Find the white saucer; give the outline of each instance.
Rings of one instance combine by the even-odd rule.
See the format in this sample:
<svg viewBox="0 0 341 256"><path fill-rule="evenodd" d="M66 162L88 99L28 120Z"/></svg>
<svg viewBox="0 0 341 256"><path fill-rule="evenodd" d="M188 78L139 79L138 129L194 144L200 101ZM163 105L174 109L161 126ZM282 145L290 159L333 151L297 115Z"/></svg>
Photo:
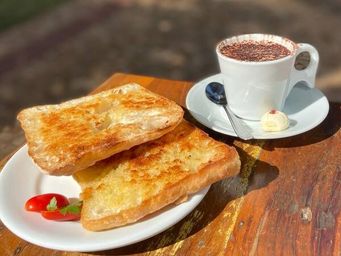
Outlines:
<svg viewBox="0 0 341 256"><path fill-rule="evenodd" d="M249 121L245 120L245 123L251 128L254 139L272 139L289 137L303 133L319 125L327 116L329 109L329 104L327 99L321 91L315 88L311 89L302 84L297 84L289 95L285 105L283 111L288 117L290 121L290 125L288 129L278 132L266 132L261 129L260 121ZM215 104L208 99L205 94L205 88L208 83L213 82L222 82L222 74L216 74L200 81L193 85L193 86L187 94L186 103L187 108L196 120L205 126L215 131L228 135L237 137L227 117L225 112L221 106Z"/></svg>
<svg viewBox="0 0 341 256"><path fill-rule="evenodd" d="M178 205L172 205L161 210L133 224L105 231L97 232L91 232L83 229L79 222L56 222L43 219L39 213L30 212L24 211L24 204L29 198L38 194L53 192L62 194L68 197L79 197L80 190L78 184L69 176L60 177L45 175L40 172L38 168L29 157L27 151L27 146L25 145L9 160L3 169L0 174L0 218L4 225L15 234L25 240L37 245L53 249L68 251L95 251L115 248L135 243L155 235L167 229L179 221L192 211L201 201L204 197L209 189L208 187L190 197L189 200Z"/></svg>

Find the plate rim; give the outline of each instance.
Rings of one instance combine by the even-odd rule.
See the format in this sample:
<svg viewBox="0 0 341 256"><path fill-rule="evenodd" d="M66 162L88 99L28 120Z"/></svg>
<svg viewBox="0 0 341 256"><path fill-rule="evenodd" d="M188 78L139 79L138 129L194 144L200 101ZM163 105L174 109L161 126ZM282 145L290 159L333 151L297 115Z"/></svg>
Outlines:
<svg viewBox="0 0 341 256"><path fill-rule="evenodd" d="M200 86L204 86L204 83L210 81L214 80L222 76L222 73L215 73L204 78L194 83L187 93L185 102L186 108L191 114L192 117L198 122L208 128L219 133L234 137L239 138L234 131L224 130L216 126L212 125L208 126L205 122L196 117L197 113L190 109L190 100L191 96ZM312 88L316 90L324 96L319 100L325 104L325 108L323 112L319 115L320 119L316 122L311 123L306 129L294 131L289 134L287 133L275 132L277 133L270 133L265 136L255 134L253 139L264 139L262 140L278 139L292 137L297 135L302 134L316 127L324 121L327 116L329 112L329 102L326 96L317 87ZM247 122L260 122L256 121L244 120ZM206 116L202 116L205 118L206 120ZM208 124L210 122L207 120Z"/></svg>
<svg viewBox="0 0 341 256"><path fill-rule="evenodd" d="M180 207L185 207L178 215L177 217L171 220L162 226L153 226L149 228L149 232L135 233L131 234L128 238L117 243L113 237L107 240L88 245L81 243L71 244L58 244L47 239L43 241L32 236L26 232L20 231L20 225L12 225L12 221L7 219L6 214L10 213L10 210L0 211L0 219L5 227L18 237L32 244L46 248L55 250L81 252L91 252L100 251L118 248L140 242L163 232L179 222L191 213L200 203L204 199L210 188L210 186L208 186L193 195L190 200L185 202L186 203L192 202L186 206L181 204L172 206L168 205L169 209L167 209L167 206L159 213L149 219L161 218L160 214ZM11 166L22 157L21 154L25 154L29 159L27 152L27 144L25 144L17 150L4 165L0 173L0 188L1 194L7 194L3 189L2 183L6 181L6 173L12 170ZM89 232L91 234L95 234L99 232L92 232L84 229L85 232ZM114 229L103 231L104 232L108 232L108 236L110 236L110 231L114 230ZM3 203L3 197L0 195L0 202ZM32 163L36 169L40 172L38 168L32 161ZM137 224L140 222L138 222L130 224L132 225ZM123 226L119 228L126 228ZM0 204L3 206L6 204ZM25 211L23 207L21 208Z"/></svg>

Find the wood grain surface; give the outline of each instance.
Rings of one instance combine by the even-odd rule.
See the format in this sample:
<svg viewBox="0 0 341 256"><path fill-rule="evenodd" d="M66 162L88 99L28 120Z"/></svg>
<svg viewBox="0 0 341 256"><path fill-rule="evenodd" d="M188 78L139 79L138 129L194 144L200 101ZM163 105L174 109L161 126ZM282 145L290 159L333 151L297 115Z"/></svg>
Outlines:
<svg viewBox="0 0 341 256"><path fill-rule="evenodd" d="M184 117L207 132L214 138L236 147L241 157L242 165L240 174L233 178L221 181L213 185L204 199L187 217L172 227L158 235L133 245L107 251L88 253L82 253L55 251L37 246L22 240L13 234L1 223L0 228L0 255L156 255L299 255L341 255L341 135L340 131L341 119L341 105L332 103L329 114L323 123L311 131L290 138L274 140L253 140L246 142L213 132L200 125L187 113ZM92 92L94 93L130 82L136 82L185 106L186 94L193 83L124 74L116 74ZM1 169L8 158L0 162Z"/></svg>

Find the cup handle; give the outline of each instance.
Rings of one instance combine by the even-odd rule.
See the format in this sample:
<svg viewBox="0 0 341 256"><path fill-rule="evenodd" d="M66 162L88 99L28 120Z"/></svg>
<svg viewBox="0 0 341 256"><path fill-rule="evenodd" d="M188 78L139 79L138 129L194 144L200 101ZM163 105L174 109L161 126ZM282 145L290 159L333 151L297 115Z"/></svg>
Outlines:
<svg viewBox="0 0 341 256"><path fill-rule="evenodd" d="M286 97L288 96L290 92L296 84L297 83L301 81L304 81L308 87L313 88L314 88L315 84L315 79L319 61L319 54L316 48L313 46L309 44L303 43L299 43L295 58L297 58L298 55L303 52L308 52L310 55L310 62L308 66L303 70L297 70L294 66L291 75L287 92Z"/></svg>

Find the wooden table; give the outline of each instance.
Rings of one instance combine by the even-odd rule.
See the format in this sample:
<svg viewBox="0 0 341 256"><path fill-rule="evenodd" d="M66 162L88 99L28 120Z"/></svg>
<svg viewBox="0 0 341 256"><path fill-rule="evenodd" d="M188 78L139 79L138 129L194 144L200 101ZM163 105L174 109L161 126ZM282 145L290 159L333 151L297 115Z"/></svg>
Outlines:
<svg viewBox="0 0 341 256"><path fill-rule="evenodd" d="M208 130L198 124L186 113L185 118L193 122L210 134L214 138L236 147L242 160L242 168L239 176L214 184L204 199L195 210L179 223L162 233L139 243L113 250L93 253L103 255L137 254L144 255L336 255L341 255L341 136L340 128L341 120L341 105L331 103L330 111L325 121L313 130L291 138L274 140L254 140L246 142ZM96 92L130 82L136 82L185 106L186 94L193 83L166 80L149 77L121 74L115 74L93 92ZM17 237L1 224L0 229L0 255L89 255L86 253L74 253L49 250L29 243ZM0 162L0 169L6 163L7 158Z"/></svg>

